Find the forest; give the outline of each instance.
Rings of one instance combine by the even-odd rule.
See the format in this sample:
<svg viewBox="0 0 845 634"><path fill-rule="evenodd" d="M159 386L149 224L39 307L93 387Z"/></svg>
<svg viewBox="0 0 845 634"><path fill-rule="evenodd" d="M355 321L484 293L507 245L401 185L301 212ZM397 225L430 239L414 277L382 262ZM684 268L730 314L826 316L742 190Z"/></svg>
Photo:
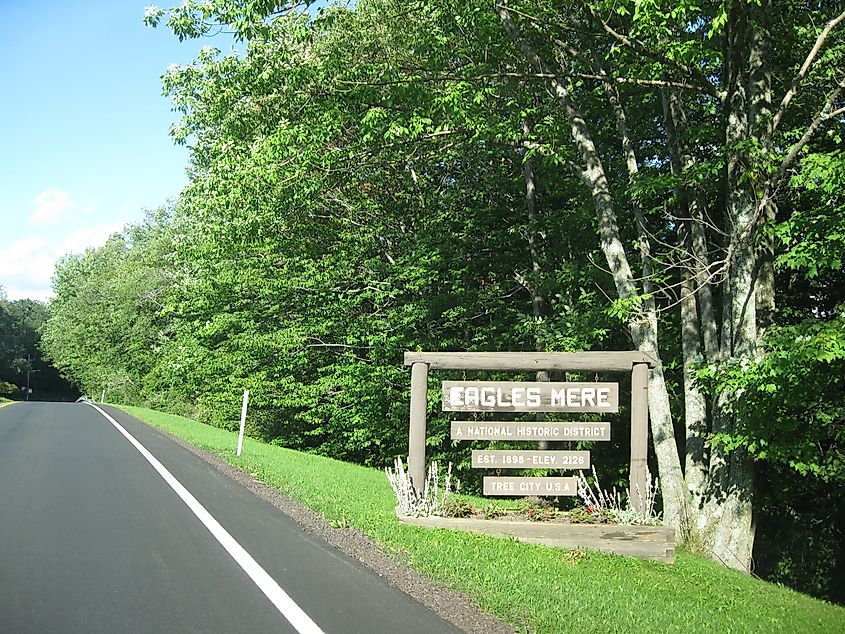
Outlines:
<svg viewBox="0 0 845 634"><path fill-rule="evenodd" d="M663 517L691 547L725 564L836 601L845 601L845 304L845 73L845 12L839 1L769 0L362 0L344 5L263 0L188 0L179 7L146 9L147 26L169 29L181 40L228 32L240 43L236 52L206 47L192 64L167 68L161 80L177 114L170 135L190 149L189 183L179 196L98 248L63 258L56 267L49 317L41 327L41 350L84 393L185 414L218 426L236 426L243 389L251 390L250 433L269 442L381 468L407 449L409 371L402 364L404 350L539 351L639 350L661 361L649 375L650 463L659 479ZM455 463L460 478L475 487L466 450L448 439L448 417L430 402L429 458ZM624 439L603 472L609 480L627 478Z"/></svg>
<svg viewBox="0 0 845 634"><path fill-rule="evenodd" d="M4 289L0 285L0 400L61 400L74 400L78 395L76 388L61 376L57 369L45 360L40 347L40 330L48 319L49 313L48 306L41 302L29 299L8 300Z"/></svg>

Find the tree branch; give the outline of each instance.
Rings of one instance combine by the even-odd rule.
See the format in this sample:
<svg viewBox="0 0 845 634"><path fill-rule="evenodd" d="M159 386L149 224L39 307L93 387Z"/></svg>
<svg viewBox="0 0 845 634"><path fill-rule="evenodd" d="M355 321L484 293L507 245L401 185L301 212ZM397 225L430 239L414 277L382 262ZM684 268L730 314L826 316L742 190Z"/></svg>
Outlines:
<svg viewBox="0 0 845 634"><path fill-rule="evenodd" d="M831 93L822 109L805 131L801 138L792 148L789 153L781 163L776 174L772 178L770 186L772 192L779 182L785 175L787 171L801 150L807 145L823 122L845 112L845 108L839 108L832 111L833 105L845 89L845 76L840 80L835 90Z"/></svg>
<svg viewBox="0 0 845 634"><path fill-rule="evenodd" d="M642 55L663 63L668 63L696 81L696 89L701 90L722 102L727 94L723 91L718 91L701 71L676 60L673 60L650 49L640 41L634 40L623 34L616 31L596 13L592 6L587 6L593 18L600 24L604 31L624 46Z"/></svg>
<svg viewBox="0 0 845 634"><path fill-rule="evenodd" d="M792 82L789 89L784 96L773 118L772 127L772 133L776 130L781 122L787 108L799 89L800 84L806 76L817 57L827 37L833 28L834 28L845 19L845 11L830 20L819 35L801 67Z"/></svg>

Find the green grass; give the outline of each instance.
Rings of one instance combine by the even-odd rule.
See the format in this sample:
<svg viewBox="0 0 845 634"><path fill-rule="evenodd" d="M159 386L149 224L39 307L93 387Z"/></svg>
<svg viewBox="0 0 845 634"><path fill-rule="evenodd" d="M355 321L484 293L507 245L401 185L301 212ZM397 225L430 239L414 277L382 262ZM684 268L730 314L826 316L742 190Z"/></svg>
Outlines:
<svg viewBox="0 0 845 634"><path fill-rule="evenodd" d="M141 408L120 407L128 413L204 449L209 450L318 512L332 523L361 530L402 561L435 580L469 594L485 610L517 626L519 630L543 632L815 632L845 632L845 609L722 567L696 555L681 550L673 566L631 558L588 552L581 558L573 558L564 550L439 529L434 530L400 524L395 518L393 496L383 472L245 439L242 457L235 457L236 434L179 417ZM476 498L476 506L486 502Z"/></svg>

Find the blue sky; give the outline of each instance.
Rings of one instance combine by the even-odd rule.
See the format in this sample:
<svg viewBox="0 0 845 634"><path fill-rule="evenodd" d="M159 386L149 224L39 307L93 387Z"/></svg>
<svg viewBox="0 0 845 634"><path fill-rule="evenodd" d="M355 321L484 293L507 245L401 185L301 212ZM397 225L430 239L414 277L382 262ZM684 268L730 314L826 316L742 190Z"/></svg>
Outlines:
<svg viewBox="0 0 845 634"><path fill-rule="evenodd" d="M189 64L201 47L212 44L226 51L232 47L230 39L180 42L166 28L150 29L143 26L145 0L0 0L0 68L2 72L0 119L0 282L9 299L30 298L44 300L50 296L50 280L55 260L64 254L103 244L108 236L126 223L143 219L145 209L153 209L175 197L186 183L187 149L174 145L168 134L170 124L178 118L162 94L160 77L171 63Z"/></svg>

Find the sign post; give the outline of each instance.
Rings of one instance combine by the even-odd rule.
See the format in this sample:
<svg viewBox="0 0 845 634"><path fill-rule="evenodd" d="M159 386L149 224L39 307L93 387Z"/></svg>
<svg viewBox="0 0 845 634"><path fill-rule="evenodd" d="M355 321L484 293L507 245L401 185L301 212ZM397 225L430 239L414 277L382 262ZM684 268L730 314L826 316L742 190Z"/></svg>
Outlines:
<svg viewBox="0 0 845 634"><path fill-rule="evenodd" d="M631 417L631 435L629 497L632 507L643 516L645 515L648 482L647 453L648 421L648 366L643 363L633 365L632 374Z"/></svg>
<svg viewBox="0 0 845 634"><path fill-rule="evenodd" d="M423 494L425 479L425 451L427 396L428 364L424 363L414 363L412 367L411 386L409 443L408 471L413 487L418 494Z"/></svg>
<svg viewBox="0 0 845 634"><path fill-rule="evenodd" d="M237 448L237 456L240 456L242 452L243 441L249 396L249 390L245 390L243 397L239 432Z"/></svg>

